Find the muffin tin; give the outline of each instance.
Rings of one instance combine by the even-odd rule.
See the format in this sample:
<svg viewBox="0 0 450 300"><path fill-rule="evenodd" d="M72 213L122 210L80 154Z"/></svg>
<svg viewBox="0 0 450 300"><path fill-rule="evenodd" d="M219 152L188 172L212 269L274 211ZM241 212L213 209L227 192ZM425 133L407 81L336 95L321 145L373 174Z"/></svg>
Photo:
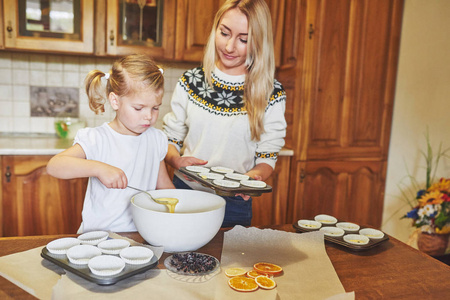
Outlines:
<svg viewBox="0 0 450 300"><path fill-rule="evenodd" d="M259 196L263 193L267 193L272 192L272 187L262 181L254 180L243 174L238 173L231 169L219 166L213 167L189 166L180 168L179 171L191 179L198 182L204 186L215 190L216 194L222 196L233 196L239 193L251 196Z"/></svg>
<svg viewBox="0 0 450 300"><path fill-rule="evenodd" d="M357 251L367 250L377 246L386 241L390 238L384 233L382 231L367 227L364 227L354 223L338 220L332 216L321 214L310 220L303 219L293 224L293 226L297 232L305 232L320 231L324 232L324 238L325 240L345 247L352 250Z"/></svg>
<svg viewBox="0 0 450 300"><path fill-rule="evenodd" d="M137 246L130 247L128 243L121 243L119 239L108 239L102 242L98 243L98 246L84 244L80 245L76 245L57 253L48 251L55 245L60 245L62 240L67 245L67 238L51 241L41 252L41 257L87 280L95 283L99 285L112 285L122 280L156 267L158 263L158 259L151 250L145 247ZM125 259L121 258L120 254L123 250L127 257L132 259L139 258L139 263L133 260L133 263ZM69 257L73 252L78 260L73 262L73 257ZM94 234L88 234L89 237L94 236L96 237L101 233L97 232ZM105 249L102 249L106 242L108 255L105 253ZM87 235L83 235L79 241L83 240ZM118 247L123 247L122 251L118 251ZM90 257L83 258L83 253ZM114 254L109 253L112 248ZM76 251L80 248L82 252ZM87 252L85 248L90 248ZM72 240L68 240L73 244ZM115 241L119 243L112 243Z"/></svg>

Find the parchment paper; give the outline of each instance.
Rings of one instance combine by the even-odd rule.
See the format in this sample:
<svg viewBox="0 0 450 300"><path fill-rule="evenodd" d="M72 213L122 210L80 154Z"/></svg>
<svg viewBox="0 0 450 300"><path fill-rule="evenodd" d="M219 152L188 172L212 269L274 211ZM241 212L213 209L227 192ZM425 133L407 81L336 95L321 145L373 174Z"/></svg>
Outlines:
<svg viewBox="0 0 450 300"><path fill-rule="evenodd" d="M85 280L71 273L63 274L64 270L41 258L40 254L42 247L0 258L0 274L22 288L41 299L109 299L195 299L325 299L331 297L335 299L354 299L354 294L345 292L325 251L323 234L318 232L298 234L266 229L246 228L238 226L225 233L220 273L208 281L200 283L192 283L184 282L171 278L165 270L153 269L146 272L121 281L111 286L100 286ZM244 293L235 291L228 287L228 279L224 273L225 269L232 266L239 266L251 269L254 262L267 261L281 265L285 272L280 276L275 277L278 286L272 290L259 290L255 292Z"/></svg>

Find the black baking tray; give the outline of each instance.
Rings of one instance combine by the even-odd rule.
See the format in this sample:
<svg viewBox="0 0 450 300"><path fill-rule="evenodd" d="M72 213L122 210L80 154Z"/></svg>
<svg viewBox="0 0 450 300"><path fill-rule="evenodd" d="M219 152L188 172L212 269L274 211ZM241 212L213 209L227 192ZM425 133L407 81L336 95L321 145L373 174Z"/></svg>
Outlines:
<svg viewBox="0 0 450 300"><path fill-rule="evenodd" d="M77 265L70 262L65 254L56 254L50 253L46 247L44 247L41 253L41 257L61 267L66 270L79 276L91 282L104 286L108 285L112 285L116 283L121 280L125 279L137 274L144 272L157 266L158 264L158 260L156 256L153 256L151 260L146 264L134 265L126 264L124 269L119 273L115 275L111 276L99 276L92 273L87 265Z"/></svg>
<svg viewBox="0 0 450 300"><path fill-rule="evenodd" d="M324 235L325 240L345 247L354 251L362 251L370 249L380 245L381 243L386 242L389 238L386 233L382 232L384 233L384 237L380 239L369 239L368 244L362 245L357 245L346 242L343 238L343 236L337 237L330 236ZM307 229L299 226L296 221L293 225L297 232L308 232L319 231L321 228L315 229ZM345 231L344 235L349 234L360 234L357 232L351 232ZM335 225L322 224L322 227L335 227ZM370 227L366 227L360 226L360 229L358 231L365 228L372 228ZM345 221L338 221L339 222L347 222Z"/></svg>
<svg viewBox="0 0 450 300"><path fill-rule="evenodd" d="M179 171L191 179L198 182L203 185L214 190L217 195L224 196L234 196L239 193L251 196L259 196L263 193L268 193L272 192L272 187L269 185L267 185L263 188L256 188L244 186L240 186L236 188L223 187L218 185L214 184L212 179L206 179L200 176L199 177L199 173L187 170L186 167L180 167ZM210 173L215 173L223 175L225 174L215 172L212 170L210 170ZM240 182L238 180L228 179L230 178L224 178L227 180ZM254 180L250 178L249 180Z"/></svg>

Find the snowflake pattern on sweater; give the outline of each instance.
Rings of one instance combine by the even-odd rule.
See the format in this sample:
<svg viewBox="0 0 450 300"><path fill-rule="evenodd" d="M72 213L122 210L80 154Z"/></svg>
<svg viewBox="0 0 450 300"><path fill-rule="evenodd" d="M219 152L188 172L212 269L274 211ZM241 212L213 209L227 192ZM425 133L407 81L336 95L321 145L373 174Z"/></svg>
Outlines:
<svg viewBox="0 0 450 300"><path fill-rule="evenodd" d="M244 82L236 83L227 82L219 78L214 74L212 74L212 82L214 86L214 90L209 86L207 82L202 80L204 77L204 70L201 66L184 73L180 80L184 89L189 95L189 99L198 106L214 114L225 116L248 114L244 106L243 96L244 90ZM268 102L266 110L272 105L280 101L285 101L286 97L286 94L281 84L275 79L274 86L274 90Z"/></svg>

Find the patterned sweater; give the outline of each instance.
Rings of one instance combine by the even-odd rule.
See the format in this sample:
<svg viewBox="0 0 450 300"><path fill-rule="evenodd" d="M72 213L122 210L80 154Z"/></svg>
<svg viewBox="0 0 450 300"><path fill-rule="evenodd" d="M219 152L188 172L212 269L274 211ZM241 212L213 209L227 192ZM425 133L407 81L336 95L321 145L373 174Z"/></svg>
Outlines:
<svg viewBox="0 0 450 300"><path fill-rule="evenodd" d="M172 111L164 116L163 131L167 134L169 142L175 146L185 156L191 156L208 161L207 166L221 166L231 168L238 172L245 173L260 163L266 163L274 168L280 150L284 145L284 138L286 133L285 108L286 94L281 84L275 80L273 93L268 101L264 117L264 127L265 131L261 136L260 140L256 142L251 139L250 129L247 112L244 107L243 95L245 75L234 76L228 75L216 68L212 75L213 89L206 83L204 71L200 66L184 73L177 84L171 102Z"/></svg>

